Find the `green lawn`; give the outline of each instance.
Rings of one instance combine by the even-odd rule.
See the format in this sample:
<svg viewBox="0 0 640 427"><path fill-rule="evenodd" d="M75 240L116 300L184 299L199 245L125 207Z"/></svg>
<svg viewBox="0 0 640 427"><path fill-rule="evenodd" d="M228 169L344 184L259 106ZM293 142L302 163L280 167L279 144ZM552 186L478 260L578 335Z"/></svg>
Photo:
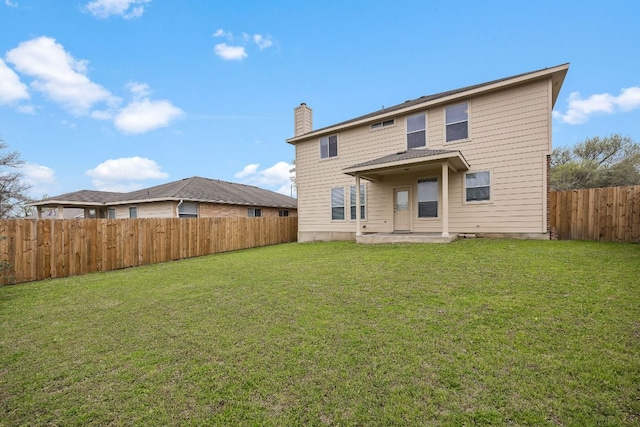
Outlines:
<svg viewBox="0 0 640 427"><path fill-rule="evenodd" d="M311 426L474 425L623 426L640 424L640 244L473 239L446 245L356 245L350 242L280 245L86 276L0 287L0 425L186 425Z"/></svg>

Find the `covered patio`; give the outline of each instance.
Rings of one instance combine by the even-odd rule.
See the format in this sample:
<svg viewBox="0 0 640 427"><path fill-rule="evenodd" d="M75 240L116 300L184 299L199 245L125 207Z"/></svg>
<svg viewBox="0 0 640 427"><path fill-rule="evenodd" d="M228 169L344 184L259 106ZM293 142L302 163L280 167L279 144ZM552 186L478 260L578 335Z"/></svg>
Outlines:
<svg viewBox="0 0 640 427"><path fill-rule="evenodd" d="M469 170L470 166L460 151L454 150L409 149L404 151L374 159L348 167L342 171L355 178L356 204L356 242L361 243L408 243L412 242L431 243L448 243L457 239L457 235L449 233L449 171L456 173ZM415 232L412 225L411 210L408 191L404 195L402 191L394 191L394 200L388 202L394 204L394 221L393 230L384 232L370 233L363 233L360 203L361 199L360 190L361 179L374 183L382 181L388 178L418 173L429 170L433 171L435 167L441 171L441 204L438 217L441 223L441 229L440 233L426 232ZM396 220L403 217L402 221Z"/></svg>

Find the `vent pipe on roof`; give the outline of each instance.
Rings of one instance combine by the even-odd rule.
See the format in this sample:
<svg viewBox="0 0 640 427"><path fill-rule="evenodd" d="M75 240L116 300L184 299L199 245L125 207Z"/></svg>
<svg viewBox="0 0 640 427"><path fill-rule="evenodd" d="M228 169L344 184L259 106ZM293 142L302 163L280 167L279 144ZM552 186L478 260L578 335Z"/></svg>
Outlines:
<svg viewBox="0 0 640 427"><path fill-rule="evenodd" d="M308 133L312 131L312 111L305 103L301 103L299 106L294 109L294 136L296 137Z"/></svg>

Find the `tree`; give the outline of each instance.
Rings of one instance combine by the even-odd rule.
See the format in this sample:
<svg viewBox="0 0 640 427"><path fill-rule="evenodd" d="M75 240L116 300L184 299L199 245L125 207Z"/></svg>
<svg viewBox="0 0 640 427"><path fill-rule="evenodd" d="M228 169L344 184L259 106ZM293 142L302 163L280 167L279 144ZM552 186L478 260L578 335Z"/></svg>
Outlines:
<svg viewBox="0 0 640 427"><path fill-rule="evenodd" d="M25 162L20 159L20 154L17 152L4 152L9 147L4 141L0 139L0 218L8 218L18 216L24 203L28 202L29 198L25 193L32 187L22 181L23 177L22 173L16 170Z"/></svg>
<svg viewBox="0 0 640 427"><path fill-rule="evenodd" d="M564 147L553 149L551 160L551 188L558 191L584 188L592 188L640 184L640 145L628 137L623 137L618 134L613 134L603 138L598 137L590 138L569 148Z"/></svg>

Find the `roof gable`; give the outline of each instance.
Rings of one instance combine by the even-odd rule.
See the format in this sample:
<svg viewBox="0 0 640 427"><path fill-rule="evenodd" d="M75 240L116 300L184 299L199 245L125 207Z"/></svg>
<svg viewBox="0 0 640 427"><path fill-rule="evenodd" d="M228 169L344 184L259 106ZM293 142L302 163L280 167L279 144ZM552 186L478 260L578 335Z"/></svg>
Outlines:
<svg viewBox="0 0 640 427"><path fill-rule="evenodd" d="M459 98L474 96L507 87L532 81L543 78L551 78L553 82L552 104L554 105L570 63L560 65L503 78L430 95L424 96L385 108L332 125L318 129L302 135L288 139L287 142L293 144L311 137L316 137L322 134L360 125L386 118L389 118L440 103L451 102Z"/></svg>

